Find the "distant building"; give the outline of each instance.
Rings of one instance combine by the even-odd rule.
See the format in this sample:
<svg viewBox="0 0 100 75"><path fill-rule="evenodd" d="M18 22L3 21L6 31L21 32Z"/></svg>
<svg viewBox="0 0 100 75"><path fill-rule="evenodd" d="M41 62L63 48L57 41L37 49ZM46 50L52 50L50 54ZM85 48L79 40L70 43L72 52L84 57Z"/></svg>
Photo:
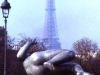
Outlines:
<svg viewBox="0 0 100 75"><path fill-rule="evenodd" d="M91 50L90 52L83 52L79 54L76 54L76 57L81 58L83 58L86 62L87 58L88 58L92 57L90 58L96 58L97 57L97 53L99 52L95 52Z"/></svg>
<svg viewBox="0 0 100 75"><path fill-rule="evenodd" d="M18 45L14 45L12 48L12 50L19 50L20 48L20 46Z"/></svg>

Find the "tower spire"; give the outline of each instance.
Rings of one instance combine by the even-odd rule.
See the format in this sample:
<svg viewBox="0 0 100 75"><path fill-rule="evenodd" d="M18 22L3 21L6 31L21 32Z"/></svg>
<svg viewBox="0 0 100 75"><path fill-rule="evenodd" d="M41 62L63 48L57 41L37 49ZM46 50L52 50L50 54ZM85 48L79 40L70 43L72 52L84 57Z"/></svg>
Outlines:
<svg viewBox="0 0 100 75"><path fill-rule="evenodd" d="M47 1L46 5L47 3L46 7L45 11L46 9L46 16L45 20L46 18L44 28L43 41L46 47L47 46L48 48L55 49L61 49L61 45L59 41L57 27L56 16L55 9L56 11L55 6L55 1L53 0L47 0Z"/></svg>

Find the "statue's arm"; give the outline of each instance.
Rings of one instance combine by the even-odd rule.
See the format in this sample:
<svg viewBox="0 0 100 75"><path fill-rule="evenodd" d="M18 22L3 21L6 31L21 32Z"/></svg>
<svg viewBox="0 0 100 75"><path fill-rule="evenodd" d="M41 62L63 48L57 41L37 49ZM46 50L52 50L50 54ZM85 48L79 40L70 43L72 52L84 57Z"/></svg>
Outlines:
<svg viewBox="0 0 100 75"><path fill-rule="evenodd" d="M17 54L17 58L20 60L24 60L27 56L27 50L28 52L30 45L31 47L32 41L33 40L29 40L23 47L21 47Z"/></svg>

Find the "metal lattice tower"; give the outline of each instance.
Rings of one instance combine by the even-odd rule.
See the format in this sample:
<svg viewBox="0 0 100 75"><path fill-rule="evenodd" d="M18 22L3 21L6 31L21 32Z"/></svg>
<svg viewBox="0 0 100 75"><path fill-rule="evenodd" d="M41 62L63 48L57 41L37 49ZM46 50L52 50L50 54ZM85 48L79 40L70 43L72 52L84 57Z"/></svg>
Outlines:
<svg viewBox="0 0 100 75"><path fill-rule="evenodd" d="M61 49L61 45L59 41L57 27L56 16L55 9L56 11L55 6L55 1L53 0L47 0L47 5L45 11L46 9L46 18L44 28L43 41L46 47L53 49Z"/></svg>

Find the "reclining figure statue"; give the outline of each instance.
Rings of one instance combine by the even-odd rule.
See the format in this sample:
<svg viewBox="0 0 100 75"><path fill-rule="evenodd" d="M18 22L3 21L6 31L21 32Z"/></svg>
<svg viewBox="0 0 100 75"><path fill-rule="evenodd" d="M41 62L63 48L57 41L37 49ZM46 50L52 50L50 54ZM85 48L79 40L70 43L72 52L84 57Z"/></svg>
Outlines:
<svg viewBox="0 0 100 75"><path fill-rule="evenodd" d="M75 63L69 62L70 61L73 59L74 59L75 55L74 51L62 50L51 50L39 51L32 53L34 54L28 55L27 56L27 51L28 51L30 46L36 44L36 42L31 40L29 40L19 51L17 54L17 58L23 62L23 65L27 74L28 75L66 75L70 73L72 73L74 75L94 75L87 72L84 72L80 65Z"/></svg>

